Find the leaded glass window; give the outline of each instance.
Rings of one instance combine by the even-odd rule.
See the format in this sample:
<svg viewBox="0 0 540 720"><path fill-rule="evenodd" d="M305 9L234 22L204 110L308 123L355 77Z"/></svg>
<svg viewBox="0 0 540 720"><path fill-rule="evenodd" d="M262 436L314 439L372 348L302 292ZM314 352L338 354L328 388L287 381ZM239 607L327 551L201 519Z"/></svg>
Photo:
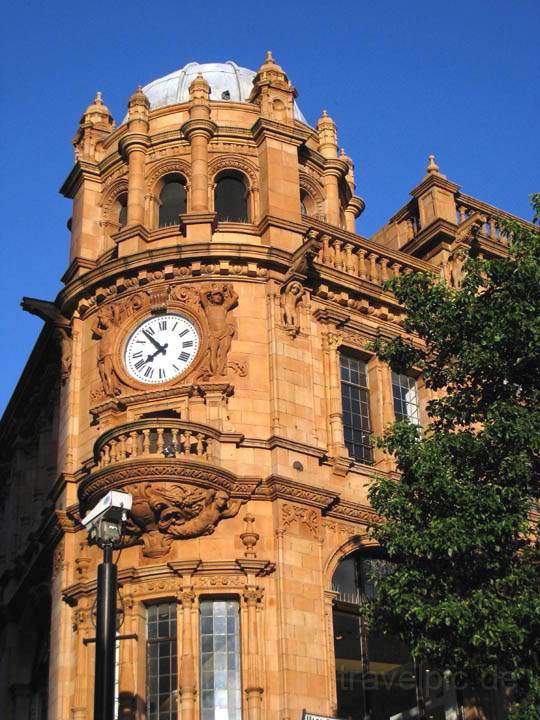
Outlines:
<svg viewBox="0 0 540 720"><path fill-rule="evenodd" d="M200 630L201 720L241 720L240 634L239 619L239 601L232 599L202 600L200 604Z"/></svg>
<svg viewBox="0 0 540 720"><path fill-rule="evenodd" d="M215 209L218 221L241 222L248 222L248 197L247 190L244 178L240 172L228 171L221 175L217 181L215 189Z"/></svg>
<svg viewBox="0 0 540 720"><path fill-rule="evenodd" d="M399 374L393 371L392 374L392 385L394 409L396 420L408 420L412 423L418 425L419 423L419 409L417 387L415 379L405 374Z"/></svg>
<svg viewBox="0 0 540 720"><path fill-rule="evenodd" d="M369 409L369 393L367 379L366 362L346 353L340 353L341 388L343 420L345 444L351 456L358 462L371 463L373 458L372 453L370 416Z"/></svg>
<svg viewBox="0 0 540 720"><path fill-rule="evenodd" d="M148 720L177 720L177 688L178 684L177 653L177 606L174 601L147 606L147 714Z"/></svg>

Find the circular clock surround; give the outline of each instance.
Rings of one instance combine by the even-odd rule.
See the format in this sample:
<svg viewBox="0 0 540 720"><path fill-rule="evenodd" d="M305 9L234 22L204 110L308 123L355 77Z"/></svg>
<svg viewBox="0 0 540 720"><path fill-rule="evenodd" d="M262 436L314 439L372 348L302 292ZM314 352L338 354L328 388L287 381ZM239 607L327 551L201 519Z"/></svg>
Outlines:
<svg viewBox="0 0 540 720"><path fill-rule="evenodd" d="M200 342L199 332L195 323L183 313L170 312L165 314L153 315L140 321L129 336L125 344L123 353L124 367L130 377L144 384L153 385L166 383L177 378L191 366L197 354Z"/></svg>

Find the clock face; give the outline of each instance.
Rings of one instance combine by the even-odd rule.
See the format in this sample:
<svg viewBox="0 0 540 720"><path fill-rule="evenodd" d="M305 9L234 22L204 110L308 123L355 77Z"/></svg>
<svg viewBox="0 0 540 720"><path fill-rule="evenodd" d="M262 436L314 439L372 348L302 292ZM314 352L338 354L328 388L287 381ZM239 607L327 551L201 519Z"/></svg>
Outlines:
<svg viewBox="0 0 540 720"><path fill-rule="evenodd" d="M190 365L196 356L199 344L199 336L195 325L183 315L177 314L166 314L152 317L142 322L133 332L126 343L124 355L124 360L128 373L134 378L146 384L157 384L167 382L184 372Z"/></svg>

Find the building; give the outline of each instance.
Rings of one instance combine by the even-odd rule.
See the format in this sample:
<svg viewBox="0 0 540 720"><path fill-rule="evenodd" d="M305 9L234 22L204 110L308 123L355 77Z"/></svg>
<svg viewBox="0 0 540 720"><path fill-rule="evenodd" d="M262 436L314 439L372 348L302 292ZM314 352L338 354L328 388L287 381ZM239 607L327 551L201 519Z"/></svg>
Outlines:
<svg viewBox="0 0 540 720"><path fill-rule="evenodd" d="M369 437L399 416L422 422L428 395L420 378L395 375L368 350L375 335L402 333L403 312L382 284L395 274L423 270L459 282L460 265L452 251L475 235L481 253L495 255L506 252L494 218L509 215L464 193L440 172L433 157L409 201L370 240L355 233L355 220L365 205L356 194L352 160L338 148L335 123L324 111L314 129L303 118L287 75L270 54L256 73L233 64L188 65L132 94L126 118L116 127L99 93L84 113L74 139L76 162L61 190L72 203L70 260L55 302L25 298L22 307L44 319L44 326L0 424L2 480L0 707L5 720L92 720L94 607L99 549L89 546L79 518L110 488L131 492L135 504L118 561L120 578L117 677L119 716L125 720L300 720L303 709L330 716L361 718L369 705L372 720L407 718L417 701L408 651L393 640L370 637L359 618L358 601L373 591L367 571L385 562L365 536L372 515L365 494L372 471L393 472L392 462L372 447ZM430 688L419 678L431 718L457 718L460 703L451 687Z"/></svg>

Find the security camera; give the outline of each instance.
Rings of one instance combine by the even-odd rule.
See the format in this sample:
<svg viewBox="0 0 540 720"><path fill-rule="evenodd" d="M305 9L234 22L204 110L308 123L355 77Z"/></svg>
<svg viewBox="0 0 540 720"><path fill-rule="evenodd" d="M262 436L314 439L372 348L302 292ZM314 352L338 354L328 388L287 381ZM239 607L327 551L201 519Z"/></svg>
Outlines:
<svg viewBox="0 0 540 720"><path fill-rule="evenodd" d="M95 542L99 545L105 543L118 544L121 538L122 530L122 523L126 521L127 517L132 505L132 496L128 493L110 490L81 521L84 527L87 528L90 542Z"/></svg>

